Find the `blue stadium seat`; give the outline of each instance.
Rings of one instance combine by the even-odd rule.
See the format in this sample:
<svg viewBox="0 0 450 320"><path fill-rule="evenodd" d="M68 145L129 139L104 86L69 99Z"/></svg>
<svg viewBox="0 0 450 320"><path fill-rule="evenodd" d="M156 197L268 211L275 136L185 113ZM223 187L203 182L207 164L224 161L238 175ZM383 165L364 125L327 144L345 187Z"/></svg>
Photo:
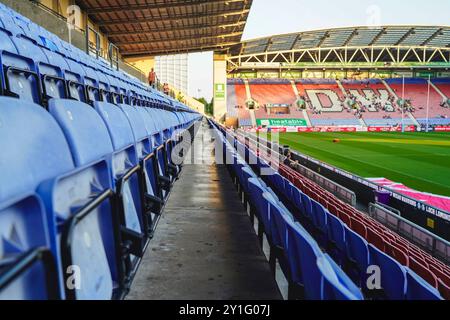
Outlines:
<svg viewBox="0 0 450 320"><path fill-rule="evenodd" d="M0 300L37 300L60 299L60 293L58 273L54 258L51 252L50 236L48 232L47 219L42 202L36 194L30 194L17 198L13 198L7 202L0 203L0 234L2 242L0 246Z"/></svg>
<svg viewBox="0 0 450 320"><path fill-rule="evenodd" d="M317 244L305 230L297 223L295 224L288 224L288 254L292 281L297 285L303 288L304 298L308 300L321 300L321 274L317 266L316 261L322 254Z"/></svg>
<svg viewBox="0 0 450 320"><path fill-rule="evenodd" d="M160 215L163 204L164 204L162 200L163 196L161 188L158 185L157 177L158 173L157 162L152 140L140 112L137 108L127 105L119 105L119 106L128 118L131 126L136 144L137 156L140 162L142 178L142 192L141 196L145 201L144 209L148 215L148 223L147 228L153 232L155 227L155 222Z"/></svg>
<svg viewBox="0 0 450 320"><path fill-rule="evenodd" d="M443 300L438 290L437 290L428 283L413 271L408 268L406 273L407 279L406 300Z"/></svg>
<svg viewBox="0 0 450 320"><path fill-rule="evenodd" d="M15 97L30 101L38 104L42 104L42 96L40 80L37 68L33 60L18 54L2 51L0 58L0 63L3 68L4 72L1 73L2 87L3 96L4 95Z"/></svg>
<svg viewBox="0 0 450 320"><path fill-rule="evenodd" d="M326 254L317 258L317 266L322 276L321 283L321 300L365 300L360 290L336 264L329 255Z"/></svg>
<svg viewBox="0 0 450 320"><path fill-rule="evenodd" d="M83 66L85 73L84 80L84 84L86 88L87 100L88 103L92 104L96 101L102 101L101 96L99 85L99 78L97 73L93 68L85 66Z"/></svg>
<svg viewBox="0 0 450 320"><path fill-rule="evenodd" d="M113 208L114 202L114 186L112 182L111 155L113 151L113 146L106 126L100 116L86 104L73 100L50 99L49 104L49 111L61 126L69 145L75 165L79 168L75 174L61 178L56 182L52 193L60 196L54 196L47 201L51 204L52 211L58 208L58 219L63 220L70 232L61 234L62 259L65 265L76 265L83 266L82 270L93 270L85 275L84 284L89 283L89 287L85 285L80 289L75 291L66 290L66 294L69 298L86 299L109 299L115 296L122 288L124 279L124 269L122 257L121 239L119 233L119 218ZM77 185L77 193L67 192Z"/></svg>
<svg viewBox="0 0 450 320"><path fill-rule="evenodd" d="M134 135L129 122L126 116L118 106L104 102L95 102L94 106L106 125L110 136L114 152L112 154L112 173L119 212L121 219L121 237L124 242L128 242L131 247L129 251L133 255L127 256L126 271L127 275L134 273L140 258L142 257L148 242L148 221L147 216L144 210L144 204L141 191L140 170L136 151Z"/></svg>
<svg viewBox="0 0 450 320"><path fill-rule="evenodd" d="M396 261L372 245L369 245L370 265L378 266L381 271L379 275L381 278L381 289L370 289L366 291L368 295L376 299L378 298L392 300L402 300L406 298L406 269ZM364 289L368 289L366 285Z"/></svg>
<svg viewBox="0 0 450 320"><path fill-rule="evenodd" d="M85 87L84 82L85 71L79 64L69 59L65 59L70 69L64 70L64 74L67 85L68 94L70 99L72 99L83 102L87 102L88 101Z"/></svg>
<svg viewBox="0 0 450 320"><path fill-rule="evenodd" d="M355 283L361 287L364 287L366 283L367 273L367 268L369 265L369 256L368 245L367 241L346 226L345 227L345 238L347 246L347 259L345 268L350 277Z"/></svg>
<svg viewBox="0 0 450 320"><path fill-rule="evenodd" d="M35 190L42 183L58 175L66 173L74 168L69 149L63 134L52 117L41 107L30 102L7 97L0 97L0 137L0 147L2 151L2 156L0 182L0 231L3 243L0 247L0 264L15 274L9 281L15 280L10 285L0 291L0 295L6 292L4 297L20 297L28 299L39 299L56 295L60 297L58 274L54 265L54 259L49 250L56 251L56 237L51 224L51 212L45 213L43 204ZM52 277L56 277L52 285L56 288L54 294L49 294L51 279L46 273L51 269ZM9 269L10 261L14 261L16 269ZM0 271L0 283L5 280L4 274ZM9 261L2 261L9 256Z"/></svg>
<svg viewBox="0 0 450 320"><path fill-rule="evenodd" d="M339 265L343 266L346 258L346 248L345 225L340 219L333 215L329 214L327 219L328 223L328 251L333 258Z"/></svg>

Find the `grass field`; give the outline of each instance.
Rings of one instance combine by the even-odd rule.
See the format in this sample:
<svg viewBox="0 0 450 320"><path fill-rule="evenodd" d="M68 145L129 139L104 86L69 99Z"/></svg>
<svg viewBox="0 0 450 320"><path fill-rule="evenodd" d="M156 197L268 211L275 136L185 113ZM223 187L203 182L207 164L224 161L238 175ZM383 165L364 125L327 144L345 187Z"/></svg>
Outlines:
<svg viewBox="0 0 450 320"><path fill-rule="evenodd" d="M450 196L450 133L333 133L280 133L280 144L288 145L293 149L340 168L363 177L384 177L420 191ZM339 143L332 143L335 138L341 139Z"/></svg>

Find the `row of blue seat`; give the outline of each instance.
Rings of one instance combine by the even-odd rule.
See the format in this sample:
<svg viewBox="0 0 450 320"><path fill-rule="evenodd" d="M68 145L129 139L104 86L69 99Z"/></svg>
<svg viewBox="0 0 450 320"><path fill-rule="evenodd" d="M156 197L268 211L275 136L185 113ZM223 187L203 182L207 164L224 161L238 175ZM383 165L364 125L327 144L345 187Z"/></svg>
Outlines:
<svg viewBox="0 0 450 320"><path fill-rule="evenodd" d="M112 68L104 61L94 58L77 48L59 38L26 18L6 7L1 7L0 12L0 37L1 63L5 71L1 77L3 94L17 96L31 100L36 103L45 104L49 98L70 98L89 103L100 101L145 106L173 108L188 111L185 106L173 99L160 93L152 88L143 84L138 80Z"/></svg>
<svg viewBox="0 0 450 320"><path fill-rule="evenodd" d="M154 222L166 200L172 184L181 168L170 161L172 149L179 139L173 135L187 129L200 117L188 115L189 121L181 121L167 114L171 112L147 108L96 102L93 108L79 101L58 99L50 100L48 111L33 103L13 98L0 97L0 148L2 155L0 162L0 233L4 242L0 247L0 264L12 268L9 272L17 272L13 277L4 277L11 283L0 283L0 298L39 299L52 298L45 274L52 267L40 261L35 261L25 270L16 270L18 263L40 248L48 248L57 264L58 288L52 291L58 297L85 299L102 299L120 296L128 285L155 227ZM77 265L81 273L81 288L72 290L63 284L70 275L66 268Z"/></svg>
<svg viewBox="0 0 450 320"><path fill-rule="evenodd" d="M258 218L268 235L270 234L270 220L280 222L273 225L281 238L279 245L287 248L289 242L289 260L295 281L304 285L305 299L322 300L342 299L355 300L364 299L360 291L327 254L322 253L317 243L311 236L294 218L272 190L259 178L236 150L233 145L228 142L220 131L216 128L216 138L223 147L225 156L231 166L233 174L237 176L251 203L255 204Z"/></svg>
<svg viewBox="0 0 450 320"><path fill-rule="evenodd" d="M397 262L367 242L351 230L338 218L328 212L322 205L311 199L286 179L274 170L267 162L260 158L251 150L242 144L234 137L228 137L234 148L228 152L237 152L241 160L234 163L233 167L244 192L248 197L255 210L270 244L276 249L277 258L285 261L286 273L294 285L303 288L303 295L308 298L319 299L318 286L314 287L314 283L304 283L314 279L319 279L319 274L313 265L316 258L312 255L320 253L319 247L324 249L336 263L332 266L339 266L337 273L341 273L343 268L354 282L362 289L368 299L442 299L439 292L411 270L402 266ZM308 249L302 254L296 240L291 231L292 223L297 224L318 243L314 250ZM371 265L379 266L381 273L381 288L377 290L372 290L367 287L368 269ZM256 173L264 169L265 173L260 179ZM244 159L255 165L250 168L245 164ZM264 191L271 187L270 195L264 195ZM336 294L336 297L344 298L344 296ZM278 206L273 206L274 199ZM306 256L306 252L310 252L310 256ZM304 270L308 270L306 275ZM310 270L315 270L315 274Z"/></svg>
<svg viewBox="0 0 450 320"><path fill-rule="evenodd" d="M193 124L202 117L180 103L152 89L133 78L108 66L105 62L93 58L0 3L0 62L1 66L0 129L0 299L101 299L122 298L127 292L139 265L140 260L152 236L171 189L181 170L181 163L174 158L183 155L175 147L180 143L186 143L196 131Z"/></svg>

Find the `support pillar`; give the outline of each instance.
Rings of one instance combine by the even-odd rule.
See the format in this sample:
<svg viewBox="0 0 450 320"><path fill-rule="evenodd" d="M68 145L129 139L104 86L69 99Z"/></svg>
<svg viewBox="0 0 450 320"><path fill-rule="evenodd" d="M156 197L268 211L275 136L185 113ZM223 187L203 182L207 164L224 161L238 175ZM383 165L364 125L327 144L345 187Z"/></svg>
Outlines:
<svg viewBox="0 0 450 320"><path fill-rule="evenodd" d="M215 53L213 59L213 78L214 86L213 90L214 96L214 118L218 121L225 120L227 111L227 68L226 55L220 54Z"/></svg>

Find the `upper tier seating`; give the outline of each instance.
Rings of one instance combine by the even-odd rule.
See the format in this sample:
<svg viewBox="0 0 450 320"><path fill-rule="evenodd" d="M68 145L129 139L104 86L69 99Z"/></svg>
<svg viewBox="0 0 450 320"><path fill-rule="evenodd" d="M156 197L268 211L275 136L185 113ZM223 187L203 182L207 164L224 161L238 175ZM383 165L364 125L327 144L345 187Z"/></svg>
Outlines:
<svg viewBox="0 0 450 320"><path fill-rule="evenodd" d="M254 100L261 106L259 107L269 104L280 104L295 105L296 97L291 84L277 84L268 83L264 84L249 84L252 98Z"/></svg>
<svg viewBox="0 0 450 320"><path fill-rule="evenodd" d="M412 113L416 119L425 119L427 115L428 84L426 79L405 79L405 88L404 97L406 100L410 100L411 104L414 109ZM450 108L442 107L441 105L444 100L443 98L434 88L430 87L429 114L429 118L437 118L442 115L446 115L450 117ZM395 91L399 98L403 98L403 79L390 79L386 81L391 88Z"/></svg>
<svg viewBox="0 0 450 320"><path fill-rule="evenodd" d="M355 111L350 109L346 104L344 95L336 81L328 79L316 80L310 80L304 79L296 82L296 84L299 94L306 102L309 117L313 126L329 125L361 125L355 115Z"/></svg>
<svg viewBox="0 0 450 320"><path fill-rule="evenodd" d="M172 160L172 149L185 138L180 135L202 117L180 103L148 87L132 77L112 68L105 62L91 57L6 7L0 4L0 62L3 72L1 76L0 119L0 227L0 299L103 299L122 298L126 293L141 258L151 238L168 195L181 167ZM81 281L82 286L65 286L72 276Z"/></svg>
<svg viewBox="0 0 450 320"><path fill-rule="evenodd" d="M367 126L394 126L402 124L402 111L398 106L395 97L391 95L389 89L378 79L372 79L363 81L357 80L341 80L342 87L333 79L300 79L295 82L300 96L306 103L307 112L313 126L346 126L361 125L360 117ZM257 119L296 118L303 119L304 115L295 104L295 97L291 84L286 80L278 79L256 79L249 81L250 90L253 98L259 103L260 107L255 114ZM424 124L426 116L426 107L428 88L427 80L421 79L406 79L405 99L410 100L414 109L412 114L420 124ZM433 125L445 125L450 123L450 107L441 105L445 99L431 86L430 93L429 123ZM271 103L292 104L289 114L269 114L264 106ZM402 89L402 79L387 79L388 86L401 98L403 94ZM448 79L434 79L433 83L445 94L450 95L450 83ZM245 100L245 85L237 82L235 78L232 86L240 86L241 94ZM415 123L405 111L403 123L407 125L414 125ZM354 101L354 108L350 107L349 101ZM245 101L241 101L240 105L245 106Z"/></svg>

